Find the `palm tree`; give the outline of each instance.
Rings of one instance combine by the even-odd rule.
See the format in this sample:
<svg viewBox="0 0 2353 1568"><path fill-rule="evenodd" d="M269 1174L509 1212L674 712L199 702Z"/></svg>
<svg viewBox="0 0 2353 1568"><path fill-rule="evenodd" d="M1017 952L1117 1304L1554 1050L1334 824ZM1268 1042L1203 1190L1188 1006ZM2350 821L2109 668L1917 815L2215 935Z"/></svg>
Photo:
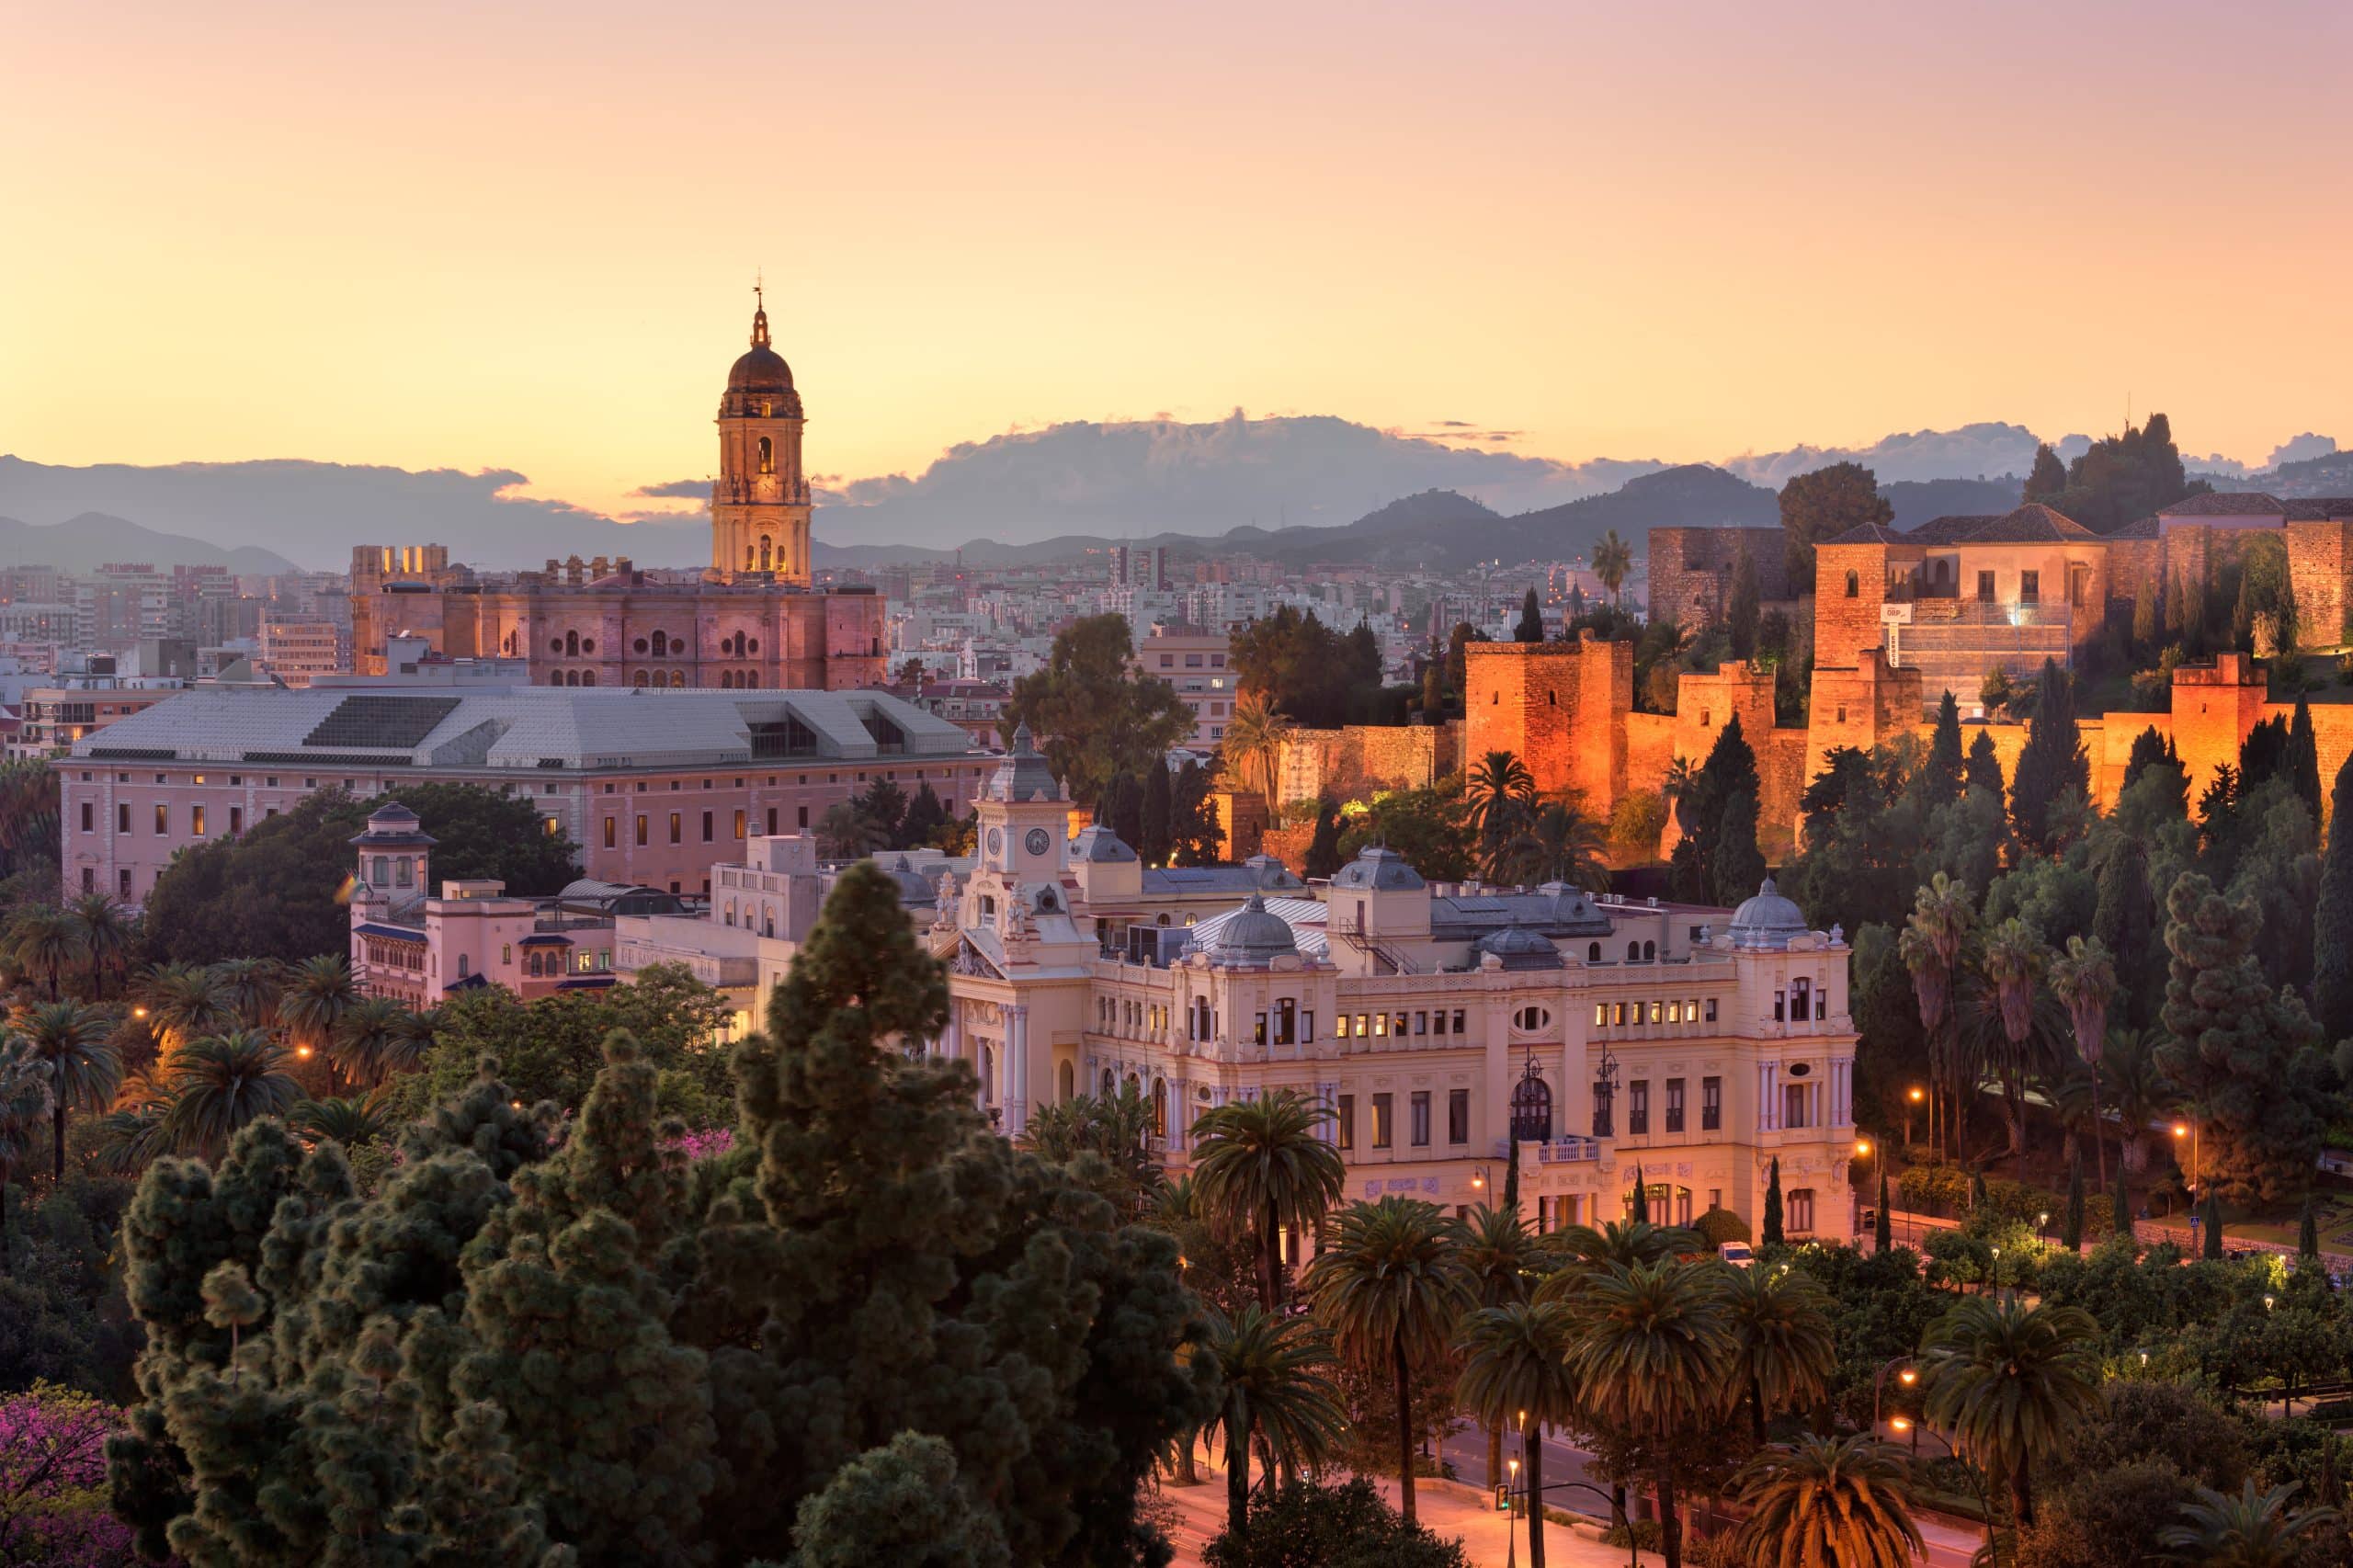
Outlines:
<svg viewBox="0 0 2353 1568"><path fill-rule="evenodd" d="M1284 1317L1247 1304L1231 1319L1211 1311L1195 1353L1208 1358L1218 1369L1221 1401L1215 1421L1222 1426L1227 1452L1228 1532L1238 1542L1246 1541L1250 1454L1255 1441L1263 1444L1277 1464L1309 1468L1324 1462L1336 1449L1347 1423L1336 1386L1324 1372L1334 1359L1326 1334L1305 1318Z"/></svg>
<svg viewBox="0 0 2353 1568"><path fill-rule="evenodd" d="M853 860L865 856L886 844L888 835L871 817L850 801L840 801L828 808L820 819L815 830L821 854L831 860Z"/></svg>
<svg viewBox="0 0 2353 1568"><path fill-rule="evenodd" d="M1836 1362L1836 1346L1832 1328L1832 1301L1810 1275L1793 1270L1758 1267L1733 1272L1727 1290L1727 1303L1736 1344L1736 1388L1751 1399L1755 1437L1762 1444L1772 1414L1824 1400Z"/></svg>
<svg viewBox="0 0 2353 1568"><path fill-rule="evenodd" d="M1236 763L1236 784L1256 791L1271 809L1279 803L1277 799L1281 748L1295 731L1291 721L1273 709L1264 693L1253 690L1242 693L1235 701L1223 737L1224 750Z"/></svg>
<svg viewBox="0 0 2353 1568"><path fill-rule="evenodd" d="M341 1025L360 998L344 954L324 954L301 961L288 979L276 1006L278 1018L297 1043L298 1054L325 1051L338 1042ZM335 1075L331 1062L329 1077L331 1087Z"/></svg>
<svg viewBox="0 0 2353 1568"><path fill-rule="evenodd" d="M2054 1029L2040 983L2048 953L2034 928L2012 916L1986 934L1981 953L1979 982L1970 996L1965 1020L1979 1060L1990 1060L2001 1083L2008 1117L2011 1151L2017 1161L2018 1180L2024 1181L2027 1138L2025 1094L2028 1083L2052 1059Z"/></svg>
<svg viewBox="0 0 2353 1568"><path fill-rule="evenodd" d="M153 1068L127 1079L117 1095L115 1108L99 1118L95 1165L108 1175L133 1176L152 1160L169 1151L168 1114L173 1105L167 1075Z"/></svg>
<svg viewBox="0 0 2353 1568"><path fill-rule="evenodd" d="M2298 1483L2290 1482L2258 1494L2250 1478L2236 1497L2200 1485L2193 1500L2180 1506L2184 1523L2165 1528L2159 1538L2168 1562L2202 1564L2209 1568L2293 1568L2305 1560L2302 1537L2311 1530L2336 1521L2339 1510L2327 1506L2291 1511L2287 1505Z"/></svg>
<svg viewBox="0 0 2353 1568"><path fill-rule="evenodd" d="M396 998L361 995L347 1011L336 1029L337 1057L369 1083L380 1085L396 1074L415 1070L421 1065L429 1037L420 1038L413 1027L414 1016Z"/></svg>
<svg viewBox="0 0 2353 1568"><path fill-rule="evenodd" d="M7 1243L6 1190L17 1174L21 1164L31 1153L36 1137L49 1115L52 1099L50 1070L21 1041L0 1042L0 1277L11 1271Z"/></svg>
<svg viewBox="0 0 2353 1568"><path fill-rule="evenodd" d="M1788 1448L1770 1448L1756 1453L1734 1478L1733 1495L1751 1510L1733 1538L1734 1560L1762 1568L1906 1568L1927 1551L1912 1513L1913 1496L1907 1462L1898 1451L1867 1436L1834 1439L1806 1435Z"/></svg>
<svg viewBox="0 0 2353 1568"><path fill-rule="evenodd" d="M2080 1308L2042 1304L2026 1306L2011 1297L1966 1297L1929 1326L1923 1344L1924 1415L1989 1476L2009 1486L2017 1525L2023 1529L2033 1525L2032 1465L2063 1450L2077 1422L2097 1403L2101 1371L2096 1322Z"/></svg>
<svg viewBox="0 0 2353 1568"><path fill-rule="evenodd" d="M1912 976L1916 1004L1930 1054L1932 1085L1940 1081L1950 1099L1946 1119L1949 1130L1959 1104L1948 1022L1952 1019L1952 988L1974 915L1968 886L1939 871L1915 893L1915 905L1899 939L1899 954ZM1959 1152L1958 1130L1951 1130L1954 1153Z"/></svg>
<svg viewBox="0 0 2353 1568"><path fill-rule="evenodd" d="M119 983L124 975L134 934L133 925L121 907L105 893L95 892L79 896L66 909L74 925L90 971L91 994L103 999L109 973Z"/></svg>
<svg viewBox="0 0 2353 1568"><path fill-rule="evenodd" d="M1572 799L1546 804L1496 852L1495 880L1531 886L1558 881L1597 893L1608 891L1607 831Z"/></svg>
<svg viewBox="0 0 2353 1568"><path fill-rule="evenodd" d="M1563 1299L1586 1274L1611 1265L1628 1267L1710 1250L1708 1242L1696 1231L1682 1227L1661 1226L1641 1220L1609 1222L1600 1227L1571 1224L1543 1237L1540 1244L1561 1259L1562 1270L1545 1280L1539 1292L1545 1299Z"/></svg>
<svg viewBox="0 0 2353 1568"><path fill-rule="evenodd" d="M237 1131L264 1117L282 1114L304 1098L297 1081L285 1071L288 1056L282 1046L262 1030L239 1030L194 1040L175 1056L170 1073L171 1106L165 1118L166 1136L176 1152L208 1156L217 1155Z"/></svg>
<svg viewBox="0 0 2353 1568"><path fill-rule="evenodd" d="M1612 596L1613 603L1621 603L1620 588L1631 572L1632 557L1630 546L1620 539L1613 527L1596 545L1593 557L1595 573Z"/></svg>
<svg viewBox="0 0 2353 1568"><path fill-rule="evenodd" d="M1464 1360L1457 1394L1461 1406L1495 1432L1512 1423L1521 1431L1530 1519L1542 1520L1542 1434L1545 1426L1569 1424L1577 1415L1577 1387L1567 1364L1574 1327L1565 1306L1515 1301L1477 1310L1464 1322L1460 1346ZM1545 1568L1544 1532L1540 1522L1530 1529L1530 1568Z"/></svg>
<svg viewBox="0 0 2353 1568"><path fill-rule="evenodd" d="M2109 1104L2113 1108L2119 1121L2120 1166L2126 1179L2144 1173L2147 1164L2147 1134L2150 1124L2171 1111L2178 1100L2177 1094L2161 1068L2155 1045L2138 1030L2120 1029L2111 1031L2098 1068Z"/></svg>
<svg viewBox="0 0 2353 1568"><path fill-rule="evenodd" d="M1403 1517L1410 1523L1416 1519L1414 1466L1415 1435L1411 1408L1413 1370L1444 1357L1461 1314L1472 1301L1471 1283L1457 1252L1461 1226L1431 1202L1391 1196L1375 1202L1356 1204L1338 1213L1330 1244L1309 1266L1306 1283L1317 1316L1332 1332L1339 1352L1370 1374L1384 1371L1394 1377Z"/></svg>
<svg viewBox="0 0 2353 1568"><path fill-rule="evenodd" d="M2118 983L2112 960L2097 938L2070 936L2063 951L2052 960L2048 979L2052 993L2066 1012L2074 1032L2077 1053L2092 1070L2090 1084L2091 1113L2097 1176L2102 1190L2108 1186L2104 1140L2100 1137L2099 1086L2098 1071L2106 1036L2108 1011Z"/></svg>
<svg viewBox="0 0 2353 1568"><path fill-rule="evenodd" d="M1280 1233L1285 1227L1303 1237L1339 1199L1345 1169L1337 1152L1319 1137L1320 1126L1335 1114L1291 1090L1278 1090L1211 1109L1196 1121L1195 1182L1202 1207L1229 1236L1256 1238L1261 1259L1261 1305L1272 1312L1280 1303Z"/></svg>
<svg viewBox="0 0 2353 1568"><path fill-rule="evenodd" d="M1733 1379L1739 1351L1727 1304L1728 1267L1715 1261L1664 1260L1632 1267L1607 1264L1591 1275L1568 1301L1577 1335L1568 1361L1589 1418L1651 1445L1656 1462L1655 1481L1666 1568L1682 1568L1675 1466L1676 1438L1686 1427L1722 1419L1736 1394Z"/></svg>
<svg viewBox="0 0 2353 1568"><path fill-rule="evenodd" d="M218 977L210 968L175 961L149 968L139 983L138 997L160 1040L166 1061L191 1040L234 1028L238 1020Z"/></svg>
<svg viewBox="0 0 2353 1568"><path fill-rule="evenodd" d="M1102 1161L1102 1194L1115 1204L1124 1223L1137 1217L1162 1185L1160 1160L1149 1146L1154 1116L1151 1100L1131 1081L1110 1096L1080 1096L1035 1108L1018 1142L1050 1163L1071 1165L1090 1154Z"/></svg>
<svg viewBox="0 0 2353 1568"><path fill-rule="evenodd" d="M225 1000L245 1028L265 1028L281 995L286 978L284 967L275 959L248 957L222 960L211 967Z"/></svg>
<svg viewBox="0 0 2353 1568"><path fill-rule="evenodd" d="M1535 796L1534 778L1523 762L1508 751L1490 751L1468 774L1463 796L1472 812L1480 839L1483 870L1487 876L1499 879L1503 871L1506 847L1512 837L1529 818Z"/></svg>
<svg viewBox="0 0 2353 1568"><path fill-rule="evenodd" d="M6 941L16 963L26 972L42 977L49 999L53 1002L62 998L62 974L84 961L86 956L77 921L62 908L36 907L20 913L7 929Z"/></svg>
<svg viewBox="0 0 2353 1568"><path fill-rule="evenodd" d="M1537 1280L1552 1267L1552 1256L1522 1221L1517 1208L1498 1209L1483 1205L1474 1208L1464 1225L1457 1257L1471 1279L1473 1297L1482 1308L1494 1308L1528 1301ZM1503 1469L1501 1424L1486 1424L1488 1442L1487 1481L1495 1485Z"/></svg>
<svg viewBox="0 0 2353 1568"><path fill-rule="evenodd" d="M106 1013L75 1002L62 1001L21 1008L10 1021L9 1031L15 1040L48 1067L51 1074L54 1153L53 1179L62 1182L64 1175L64 1146L69 1110L101 1111L110 1104L123 1074L120 1056L109 1040L113 1021Z"/></svg>
<svg viewBox="0 0 2353 1568"><path fill-rule="evenodd" d="M305 1100L292 1108L287 1120L312 1143L332 1140L348 1149L382 1140L399 1123L386 1089L380 1085L362 1096Z"/></svg>

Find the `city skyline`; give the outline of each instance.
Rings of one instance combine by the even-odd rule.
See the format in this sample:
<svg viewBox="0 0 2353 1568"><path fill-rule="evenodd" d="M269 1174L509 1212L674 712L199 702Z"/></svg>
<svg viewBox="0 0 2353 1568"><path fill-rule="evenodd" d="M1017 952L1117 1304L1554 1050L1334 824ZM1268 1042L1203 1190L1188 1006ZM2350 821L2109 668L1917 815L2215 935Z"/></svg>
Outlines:
<svg viewBox="0 0 2353 1568"><path fill-rule="evenodd" d="M1450 34L1298 8L1164 38L1142 22L1034 9L968 28L945 17L782 18L717 5L678 22L415 10L395 24L248 6L230 28L138 7L119 36L62 13L31 24L18 99L39 131L23 208L51 237L0 260L15 358L0 393L12 449L52 464L290 458L527 473L526 494L620 516L686 506L634 494L708 473L711 362L743 337L753 277L766 275L778 342L811 398L813 481L916 472L957 443L1070 419L1321 413L1415 434L1514 433L1500 449L1552 458L1689 460L2005 418L2054 437L2164 408L2191 450L2254 461L2337 412L2326 373L2349 328L2325 272L2351 222L2310 201L2333 142L2322 72L2348 23L2323 7L2281 6L2227 18L2164 6L2116 38L2086 11L1998 9L1951 24L1816 8L1802 18L1702 11L1665 24L1493 6ZM132 344L159 366L127 419L120 363Z"/></svg>

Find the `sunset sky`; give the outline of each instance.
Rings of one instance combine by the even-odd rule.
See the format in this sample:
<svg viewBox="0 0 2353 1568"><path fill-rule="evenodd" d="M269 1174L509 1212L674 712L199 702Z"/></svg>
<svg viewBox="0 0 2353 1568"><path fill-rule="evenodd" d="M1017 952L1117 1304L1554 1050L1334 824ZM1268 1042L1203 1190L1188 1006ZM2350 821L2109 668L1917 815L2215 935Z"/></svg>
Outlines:
<svg viewBox="0 0 2353 1568"><path fill-rule="evenodd" d="M288 457L528 472L531 494L620 511L636 486L709 473L714 405L764 267L776 334L808 400L812 468L846 478L922 467L949 443L1059 419L1321 412L1413 431L1463 419L1542 456L1698 459L1993 418L2094 434L2164 407L2187 449L2255 460L2307 427L2351 441L2347 59L2353 6L2309 5L1644 6L665 4L122 4L17 8L0 68L10 126L0 264L0 449L52 464Z"/></svg>

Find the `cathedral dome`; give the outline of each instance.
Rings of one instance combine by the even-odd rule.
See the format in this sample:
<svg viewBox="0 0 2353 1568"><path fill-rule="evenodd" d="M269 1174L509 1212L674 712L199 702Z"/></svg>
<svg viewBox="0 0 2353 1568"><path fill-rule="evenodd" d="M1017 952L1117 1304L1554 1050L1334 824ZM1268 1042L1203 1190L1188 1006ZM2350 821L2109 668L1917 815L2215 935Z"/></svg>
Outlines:
<svg viewBox="0 0 2353 1568"><path fill-rule="evenodd" d="M1769 875L1761 882L1758 894L1742 903L1734 912L1728 933L1734 948L1786 950L1792 937L1806 935L1810 929L1797 904L1779 893L1775 881Z"/></svg>
<svg viewBox="0 0 2353 1568"><path fill-rule="evenodd" d="M790 400L786 407L797 415L797 398L790 365L771 347L768 325L763 306L756 310L750 348L734 362L729 374L728 392L777 394Z"/></svg>

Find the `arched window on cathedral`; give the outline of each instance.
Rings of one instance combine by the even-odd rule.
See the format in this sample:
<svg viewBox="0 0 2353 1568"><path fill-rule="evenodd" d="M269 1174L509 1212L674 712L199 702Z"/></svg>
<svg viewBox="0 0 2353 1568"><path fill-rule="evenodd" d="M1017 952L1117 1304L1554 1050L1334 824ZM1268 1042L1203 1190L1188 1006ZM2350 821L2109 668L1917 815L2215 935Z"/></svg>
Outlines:
<svg viewBox="0 0 2353 1568"><path fill-rule="evenodd" d="M755 551L754 546L747 542L745 548L745 569L748 571L754 569L755 563Z"/></svg>
<svg viewBox="0 0 2353 1568"><path fill-rule="evenodd" d="M580 651L580 642L577 631L566 632L563 640L564 645L563 652L568 656L577 656Z"/></svg>
<svg viewBox="0 0 2353 1568"><path fill-rule="evenodd" d="M634 671L632 677L632 684L635 687L643 688L649 685L649 673L643 669Z"/></svg>
<svg viewBox="0 0 2353 1568"><path fill-rule="evenodd" d="M685 672L681 670L673 670L670 674L670 685L672 688L684 688L686 684Z"/></svg>
<svg viewBox="0 0 2353 1568"><path fill-rule="evenodd" d="M764 435L758 438L757 449L758 472L764 475L773 474L773 456L771 439Z"/></svg>
<svg viewBox="0 0 2353 1568"><path fill-rule="evenodd" d="M582 671L580 685L594 687L597 684L597 676L594 670Z"/></svg>
<svg viewBox="0 0 2353 1568"><path fill-rule="evenodd" d="M652 652L656 657L666 656L669 651L669 640L666 632L656 631L652 637Z"/></svg>
<svg viewBox="0 0 2353 1568"><path fill-rule="evenodd" d="M759 569L765 571L772 569L772 544L770 536L762 535L759 541Z"/></svg>

